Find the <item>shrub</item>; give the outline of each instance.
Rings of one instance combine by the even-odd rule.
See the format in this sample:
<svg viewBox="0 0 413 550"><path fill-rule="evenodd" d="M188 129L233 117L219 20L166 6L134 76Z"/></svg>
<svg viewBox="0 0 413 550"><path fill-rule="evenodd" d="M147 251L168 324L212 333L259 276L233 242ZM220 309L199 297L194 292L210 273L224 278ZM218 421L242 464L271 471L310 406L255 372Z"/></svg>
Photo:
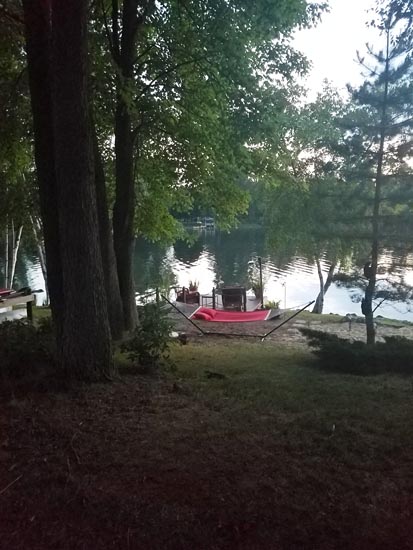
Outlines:
<svg viewBox="0 0 413 550"><path fill-rule="evenodd" d="M378 374L387 372L413 375L413 341L402 337L386 337L384 342L378 342L373 346L369 346L363 342L357 341L352 342L338 337L338 336L305 328L299 329L308 339L310 347L314 348L314 353L318 357L320 367L338 372L361 375L367 375Z"/></svg>
<svg viewBox="0 0 413 550"><path fill-rule="evenodd" d="M52 340L52 333L46 327L45 322L42 327L38 328L24 320L15 320L0 322L0 371L3 376L22 376L35 366L44 363L50 363L53 355Z"/></svg>
<svg viewBox="0 0 413 550"><path fill-rule="evenodd" d="M133 362L145 367L153 367L158 365L162 358L166 358L168 354L169 345L171 341L170 333L172 328L172 321L167 317L168 311L159 304L149 303L140 308L139 317L140 322L134 332L133 337L122 345L122 351L126 352L128 356Z"/></svg>
<svg viewBox="0 0 413 550"><path fill-rule="evenodd" d="M276 310L279 309L281 301L280 300L276 301L272 300L269 300L265 302L264 307L266 309L272 309Z"/></svg>

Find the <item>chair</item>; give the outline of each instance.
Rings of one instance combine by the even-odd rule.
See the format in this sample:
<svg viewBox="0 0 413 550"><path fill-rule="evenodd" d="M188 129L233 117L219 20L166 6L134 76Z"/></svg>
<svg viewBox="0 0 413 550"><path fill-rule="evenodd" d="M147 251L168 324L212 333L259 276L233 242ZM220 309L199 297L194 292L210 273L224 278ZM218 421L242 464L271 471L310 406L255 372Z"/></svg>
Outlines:
<svg viewBox="0 0 413 550"><path fill-rule="evenodd" d="M187 288L186 287L182 287L182 288L177 294L176 302L182 302L188 304L198 304L199 306L200 300L200 293L197 291L191 291Z"/></svg>
<svg viewBox="0 0 413 550"><path fill-rule="evenodd" d="M224 309L242 311L246 311L246 291L245 287L235 286L225 286L221 288L222 303Z"/></svg>

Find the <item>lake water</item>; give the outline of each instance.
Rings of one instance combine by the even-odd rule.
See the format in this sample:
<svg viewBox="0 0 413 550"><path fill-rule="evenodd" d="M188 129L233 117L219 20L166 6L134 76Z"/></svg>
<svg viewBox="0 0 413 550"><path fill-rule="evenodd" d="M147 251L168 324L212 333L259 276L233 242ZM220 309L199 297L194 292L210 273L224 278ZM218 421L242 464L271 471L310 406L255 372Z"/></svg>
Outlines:
<svg viewBox="0 0 413 550"><path fill-rule="evenodd" d="M207 294L219 283L248 285L248 266L260 256L262 260L265 286L264 295L270 300L281 301L281 306L289 308L297 307L315 299L319 290L319 280L313 256L302 251L274 249L267 244L263 230L259 228L241 227L228 234L217 231L200 231L195 234L193 243L179 242L172 246L160 246L140 240L136 241L134 270L136 289L141 294L158 286L165 287L174 285L187 286L190 281L198 281L200 293ZM413 255L402 246L383 249L380 260L381 278L413 284ZM344 288L333 283L325 296L324 313L355 313L361 315L360 304L355 301L361 297L361 291L356 288ZM36 254L23 252L18 265L15 286L30 286L34 288L45 288ZM397 302L392 303L386 302L377 311L377 315L393 318L413 321L413 308L409 304ZM361 270L369 255L369 247L367 243L363 246L355 245L347 259L344 271ZM321 254L323 270L327 272L331 261L328 250ZM40 294L38 303L42 302L44 296Z"/></svg>

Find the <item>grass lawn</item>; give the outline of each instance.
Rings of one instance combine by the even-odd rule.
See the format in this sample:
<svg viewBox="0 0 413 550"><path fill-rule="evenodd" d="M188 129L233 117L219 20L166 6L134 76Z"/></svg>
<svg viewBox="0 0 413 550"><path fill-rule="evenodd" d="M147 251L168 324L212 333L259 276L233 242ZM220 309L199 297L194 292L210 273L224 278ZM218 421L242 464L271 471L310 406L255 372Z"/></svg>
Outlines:
<svg viewBox="0 0 413 550"><path fill-rule="evenodd" d="M134 374L124 367L120 381L54 394L39 391L27 396L9 398L0 407L0 547L10 549L209 549L413 549L413 387L410 379L389 376L365 377L331 374L316 369L311 354L267 344L206 339L204 343L173 347L172 354L175 370L156 376Z"/></svg>

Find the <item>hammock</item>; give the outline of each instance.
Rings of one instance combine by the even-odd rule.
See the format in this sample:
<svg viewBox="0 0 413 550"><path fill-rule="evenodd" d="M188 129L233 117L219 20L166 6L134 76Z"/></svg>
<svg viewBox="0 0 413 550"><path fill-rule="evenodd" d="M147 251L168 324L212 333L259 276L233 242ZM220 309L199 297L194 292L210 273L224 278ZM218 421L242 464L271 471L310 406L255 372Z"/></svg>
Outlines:
<svg viewBox="0 0 413 550"><path fill-rule="evenodd" d="M281 315L279 311L274 311L273 315L271 310L258 310L250 312L238 312L209 309L211 308L200 307L191 314L190 318L198 320L217 322L236 323L240 322L263 321L269 320L270 318Z"/></svg>
<svg viewBox="0 0 413 550"><path fill-rule="evenodd" d="M315 302L314 300L310 302L303 307L264 335L248 334L232 334L217 332L205 331L191 319L198 313L205 313L205 309L211 318L210 321L215 321L228 322L240 322L240 316L242 321L267 320L271 318L279 317L281 312L275 309L275 313L271 313L271 310L267 311L263 310L259 311L242 313L234 312L219 311L207 308L199 307L189 318L167 298L163 295L160 296L198 330L205 336L211 335L222 336L250 337L259 338L263 341L270 335L290 321ZM257 314L266 315L263 317L251 319L251 315L255 315ZM234 316L238 317L238 321L235 321ZM223 319L223 317L227 317L225 321ZM212 319L211 311L214 316ZM203 320L207 320L205 316ZM230 320L227 319L231 316Z"/></svg>

